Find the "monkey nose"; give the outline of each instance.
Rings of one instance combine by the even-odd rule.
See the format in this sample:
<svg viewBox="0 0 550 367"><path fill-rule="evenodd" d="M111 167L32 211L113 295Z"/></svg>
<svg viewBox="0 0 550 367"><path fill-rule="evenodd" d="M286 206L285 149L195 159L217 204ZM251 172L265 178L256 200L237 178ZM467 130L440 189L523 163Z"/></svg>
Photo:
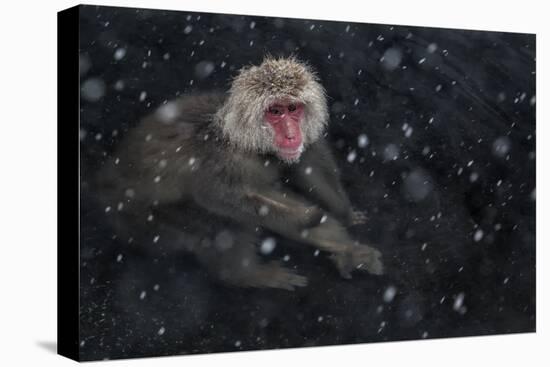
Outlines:
<svg viewBox="0 0 550 367"><path fill-rule="evenodd" d="M295 139L296 135L296 132L294 126L290 123L286 123L284 126L284 135L286 139L291 140Z"/></svg>

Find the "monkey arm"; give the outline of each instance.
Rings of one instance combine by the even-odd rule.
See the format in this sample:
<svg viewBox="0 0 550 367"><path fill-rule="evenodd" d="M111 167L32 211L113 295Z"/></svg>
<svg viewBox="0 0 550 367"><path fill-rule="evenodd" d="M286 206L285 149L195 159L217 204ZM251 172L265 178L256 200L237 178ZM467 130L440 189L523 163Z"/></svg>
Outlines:
<svg viewBox="0 0 550 367"><path fill-rule="evenodd" d="M279 233L285 233L290 230L298 231L318 224L323 216L322 209L313 205L289 192L267 188L225 184L218 182L212 188L212 183L208 185L198 185L193 196L198 205L214 213L248 226L251 225L262 226Z"/></svg>
<svg viewBox="0 0 550 367"><path fill-rule="evenodd" d="M271 227L270 223L274 218L276 222L280 220L283 222L283 229L288 229L289 224L295 228L300 229L318 225L324 215L322 209L288 192L271 190L260 193L252 190L246 193L247 200L250 200L255 208L259 208L257 211L259 216L266 219L262 221L267 228Z"/></svg>
<svg viewBox="0 0 550 367"><path fill-rule="evenodd" d="M309 183L307 179L301 182L305 189L311 190L310 194L316 201L320 202L321 206L329 211L338 219L345 224L349 224L352 218L352 210L350 202L346 194L341 188L339 183L335 186L330 185L327 181L323 181L323 177L312 178L312 179Z"/></svg>
<svg viewBox="0 0 550 367"><path fill-rule="evenodd" d="M216 196L209 192L197 192L197 203L210 211L248 226L252 225L261 226L288 238L313 246L333 254L331 258L336 264L343 277L350 278L352 271L363 266L368 271L375 274L381 274L383 268L380 258L380 252L371 247L356 244L340 221L329 215L324 216L323 211L318 207L311 205L300 197L281 190L248 187L242 189L227 186L224 190L215 190ZM302 285L303 281L299 279L298 286Z"/></svg>
<svg viewBox="0 0 550 367"><path fill-rule="evenodd" d="M351 224L353 213L350 201L340 181L338 169L330 151L328 147L324 141L319 141L309 147L304 154L300 163L297 167L293 168L294 184L304 195L311 198L314 202L318 202L321 206L329 211L337 218L346 224Z"/></svg>

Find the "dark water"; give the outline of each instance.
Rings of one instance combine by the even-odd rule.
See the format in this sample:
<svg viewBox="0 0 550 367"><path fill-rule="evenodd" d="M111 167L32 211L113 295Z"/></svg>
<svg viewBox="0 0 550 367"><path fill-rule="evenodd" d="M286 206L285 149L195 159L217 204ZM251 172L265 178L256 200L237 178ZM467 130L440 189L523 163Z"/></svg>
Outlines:
<svg viewBox="0 0 550 367"><path fill-rule="evenodd" d="M81 356L84 360L414 339L535 331L535 35L251 17L111 8L85 7L81 8L81 162L82 166L81 295ZM313 250L278 241L273 257L291 256L287 264L309 278L309 286L294 292L230 288L219 285L187 254L152 256L139 248L116 241L90 179L137 120L166 101L187 92L226 88L231 77L244 65L259 63L265 54L294 55L309 62L318 72L330 98L331 123L328 137L342 172L344 184L355 207L368 213L368 224L351 229L356 237L376 245L383 252L388 274L380 277L358 274L351 280L341 280L331 262L322 254L314 257Z"/></svg>

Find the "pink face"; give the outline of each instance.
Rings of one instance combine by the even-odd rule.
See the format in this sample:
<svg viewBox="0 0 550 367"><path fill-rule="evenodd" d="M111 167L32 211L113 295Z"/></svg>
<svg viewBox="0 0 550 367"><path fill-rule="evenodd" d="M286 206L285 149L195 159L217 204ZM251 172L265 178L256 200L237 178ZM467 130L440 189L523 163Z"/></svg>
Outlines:
<svg viewBox="0 0 550 367"><path fill-rule="evenodd" d="M273 129L275 134L274 145L280 158L291 161L298 159L302 151L303 141L301 128L304 112L304 108L303 104L287 101L277 101L268 107L265 113L265 118L268 123Z"/></svg>

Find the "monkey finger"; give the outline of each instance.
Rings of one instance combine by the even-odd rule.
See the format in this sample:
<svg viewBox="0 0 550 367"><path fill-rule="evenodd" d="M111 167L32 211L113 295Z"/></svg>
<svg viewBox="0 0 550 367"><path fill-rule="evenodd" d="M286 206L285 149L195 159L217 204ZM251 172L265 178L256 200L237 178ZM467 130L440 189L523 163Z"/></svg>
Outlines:
<svg viewBox="0 0 550 367"><path fill-rule="evenodd" d="M346 269L339 269L339 273L342 278L347 279L352 279L352 276L350 271Z"/></svg>
<svg viewBox="0 0 550 367"><path fill-rule="evenodd" d="M303 287L307 286L308 282L307 277L296 274L295 274L292 276L291 283L298 287Z"/></svg>
<svg viewBox="0 0 550 367"><path fill-rule="evenodd" d="M351 279L352 277L351 273L353 270L353 264L352 259L349 255L349 253L338 253L330 255L330 259L335 263L341 277L345 279Z"/></svg>
<svg viewBox="0 0 550 367"><path fill-rule="evenodd" d="M296 287L303 287L307 286L308 282L306 277L297 274L289 273L284 275L283 275L272 280L273 281L272 286L274 288L286 289L287 290L294 291Z"/></svg>
<svg viewBox="0 0 550 367"><path fill-rule="evenodd" d="M362 211L354 210L352 214L351 225L359 225L364 224L367 222L367 218L368 219L365 211Z"/></svg>
<svg viewBox="0 0 550 367"><path fill-rule="evenodd" d="M260 271L256 275L256 282L260 283L262 287L278 288L293 291L297 287L305 287L308 283L307 278L298 274L291 270L283 267L277 262L272 262L263 266L262 266Z"/></svg>

